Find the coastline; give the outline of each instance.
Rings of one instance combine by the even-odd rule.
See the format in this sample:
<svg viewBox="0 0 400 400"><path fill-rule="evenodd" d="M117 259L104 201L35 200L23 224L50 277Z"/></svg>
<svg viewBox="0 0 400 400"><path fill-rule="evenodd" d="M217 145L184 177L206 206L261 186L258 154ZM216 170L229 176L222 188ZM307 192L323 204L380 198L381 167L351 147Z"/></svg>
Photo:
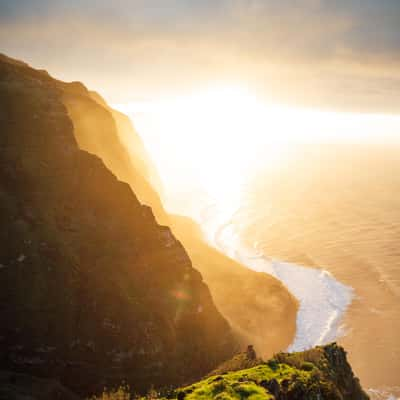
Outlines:
<svg viewBox="0 0 400 400"><path fill-rule="evenodd" d="M210 244L229 257L251 270L268 274L279 280L298 301L299 306L296 319L296 333L287 351L302 351L317 345L325 344L335 340L344 334L342 325L343 318L354 297L354 292L352 288L341 283L328 271L275 260L270 258L255 248L248 248L242 242L239 235L232 223L232 219L237 210L221 212L216 205L209 207L203 221L202 225L206 239Z"/></svg>

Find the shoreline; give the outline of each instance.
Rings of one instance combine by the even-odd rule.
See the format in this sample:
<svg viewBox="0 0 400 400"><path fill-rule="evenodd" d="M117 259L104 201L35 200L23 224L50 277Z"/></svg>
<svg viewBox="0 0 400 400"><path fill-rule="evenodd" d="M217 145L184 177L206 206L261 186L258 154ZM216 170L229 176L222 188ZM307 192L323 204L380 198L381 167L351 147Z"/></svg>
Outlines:
<svg viewBox="0 0 400 400"><path fill-rule="evenodd" d="M232 218L237 210L220 212L217 205L208 208L207 216L201 225L207 240L209 244L237 262L248 268L257 272L263 272L270 275L279 280L298 301L299 306L296 318L296 332L292 343L286 350L290 352L305 350L315 346L325 344L335 340L344 334L342 324L343 318L354 297L354 290L335 279L332 274L325 270L293 264L271 259L258 250L244 246L232 223Z"/></svg>

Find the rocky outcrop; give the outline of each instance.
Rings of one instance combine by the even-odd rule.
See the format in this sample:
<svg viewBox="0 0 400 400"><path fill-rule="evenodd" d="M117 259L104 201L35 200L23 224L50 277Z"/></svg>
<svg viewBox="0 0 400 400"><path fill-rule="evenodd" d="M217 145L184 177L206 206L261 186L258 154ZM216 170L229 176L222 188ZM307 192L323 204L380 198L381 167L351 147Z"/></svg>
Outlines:
<svg viewBox="0 0 400 400"><path fill-rule="evenodd" d="M272 363L284 364L300 371L311 372L311 380L309 385L300 384L299 374L294 374L288 382L281 380L276 398L281 399L286 398L289 400L299 398L303 398L306 396L318 398L346 399L357 400L368 400L368 396L361 387L359 379L355 376L347 359L347 354L343 347L339 346L335 343L324 346L318 346L314 348L303 352L293 353L281 353L277 355L272 359ZM288 388L285 395L285 387Z"/></svg>
<svg viewBox="0 0 400 400"><path fill-rule="evenodd" d="M234 356L234 357L226 361L221 364L215 369L208 374L207 377L227 374L228 373L252 368L256 366L264 364L263 359L258 357L254 349L253 345L248 345L247 350Z"/></svg>
<svg viewBox="0 0 400 400"><path fill-rule="evenodd" d="M0 241L0 368L60 380L62 384L76 392L86 394L124 380L135 390L147 389L151 385L170 385L200 376L231 355L236 345L229 326L217 310L199 272L194 269L184 248L167 227L158 225L150 208L141 204L128 184L119 181L100 158L81 149L78 144L84 140L76 134L70 115L64 103L68 90L79 92L83 90L80 84L67 85L20 62L0 56ZM106 119L101 121L106 130L112 122Z"/></svg>
<svg viewBox="0 0 400 400"><path fill-rule="evenodd" d="M214 399L253 398L269 400L273 399L278 400L320 400L324 399L335 400L368 400L368 396L361 387L358 379L354 376L351 368L347 361L346 354L343 348L334 343L326 346L317 347L307 351L289 354L281 353L266 362L260 361L249 369L248 362L248 357L244 354L237 356L229 362L225 363L215 371L215 374L190 386L177 390L170 398L194 400L199 399ZM237 370L240 365L247 369Z"/></svg>

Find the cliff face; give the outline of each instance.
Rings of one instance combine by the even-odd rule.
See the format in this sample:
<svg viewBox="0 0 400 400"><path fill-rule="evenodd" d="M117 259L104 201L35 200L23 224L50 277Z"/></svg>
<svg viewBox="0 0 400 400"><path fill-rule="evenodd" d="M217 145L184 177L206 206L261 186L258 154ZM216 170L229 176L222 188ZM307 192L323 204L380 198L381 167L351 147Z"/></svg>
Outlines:
<svg viewBox="0 0 400 400"><path fill-rule="evenodd" d="M195 266L201 273L210 289L216 305L242 339L244 346L252 342L263 356L269 357L274 353L288 347L295 336L296 322L297 302L280 282L271 276L249 270L210 247L204 242L199 228L194 221L187 218L167 214L163 208L160 199L151 182L156 173L140 139L126 116L110 108L98 94L86 90L82 85L73 84L63 86L63 99L74 126L74 131L79 147L99 156L118 178L130 184L141 201L150 206L155 213L156 219L171 226L174 233L183 244Z"/></svg>
<svg viewBox="0 0 400 400"><path fill-rule="evenodd" d="M138 196L139 200L152 208L158 221L170 225L174 233L183 244L195 266L201 273L210 289L216 305L242 339L244 346L251 342L263 356L269 357L274 353L288 347L294 338L296 326L297 301L279 281L271 276L249 270L206 244L196 223L187 218L167 214L164 210L157 192L153 187L153 181L157 182L157 175L142 143L127 117L109 107L97 93L89 91L80 83L62 84L62 100L66 106L74 127L74 134L80 148L100 157L111 171L120 179L128 183Z"/></svg>
<svg viewBox="0 0 400 400"><path fill-rule="evenodd" d="M64 102L66 96L71 96L70 103L78 99L69 93L83 90L79 84L67 85L53 79L45 72L35 70L22 63L0 56L0 241L0 368L25 372L34 375L60 379L62 383L80 393L88 393L124 379L136 390L146 389L151 384L158 385L179 383L205 373L233 353L234 343L229 326L216 309L209 292L200 275L192 266L186 251L167 228L157 224L150 208L140 204L129 185L117 180L100 158L80 149L78 143L84 148L84 137L75 131ZM106 136L106 129L112 129L112 120L100 120L104 130L98 134Z"/></svg>

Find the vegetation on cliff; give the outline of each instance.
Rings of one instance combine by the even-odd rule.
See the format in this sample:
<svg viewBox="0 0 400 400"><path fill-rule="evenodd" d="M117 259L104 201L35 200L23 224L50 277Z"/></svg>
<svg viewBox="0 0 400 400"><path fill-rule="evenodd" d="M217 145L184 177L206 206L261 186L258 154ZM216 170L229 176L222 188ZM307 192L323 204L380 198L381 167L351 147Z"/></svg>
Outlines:
<svg viewBox="0 0 400 400"><path fill-rule="evenodd" d="M332 400L367 400L368 396L362 389L358 380L353 374L351 367L348 363L344 349L334 343L326 346L320 346L303 352L293 353L279 353L267 362L261 362L256 366L248 369L236 370L238 365L234 363L232 373L229 369L219 370L220 374L211 376L199 382L176 391L174 398L181 400L196 400L215 399L224 400L243 399L260 400L264 399L289 400L298 400L302 399L315 400L327 399Z"/></svg>
<svg viewBox="0 0 400 400"><path fill-rule="evenodd" d="M248 352L240 354L222 365L208 377L200 381L174 391L164 396L152 393L145 399L206 400L214 399L219 400L346 400L368 400L368 396L362 389L358 380L354 375L347 361L345 350L334 343L324 346L320 346L303 352L293 353L279 353L265 363ZM133 399L126 388L121 388L113 392L105 393L98 400L126 400Z"/></svg>
<svg viewBox="0 0 400 400"><path fill-rule="evenodd" d="M268 361L251 368L232 372L226 371L179 390L176 393L176 399L198 400L213 399L225 400L242 399L260 400L265 399L281 399L289 400L306 399L310 400L337 399L365 400L369 398L361 388L358 379L354 377L350 366L347 361L345 351L334 343L323 347L319 347L303 352L290 354L286 353L280 353Z"/></svg>

